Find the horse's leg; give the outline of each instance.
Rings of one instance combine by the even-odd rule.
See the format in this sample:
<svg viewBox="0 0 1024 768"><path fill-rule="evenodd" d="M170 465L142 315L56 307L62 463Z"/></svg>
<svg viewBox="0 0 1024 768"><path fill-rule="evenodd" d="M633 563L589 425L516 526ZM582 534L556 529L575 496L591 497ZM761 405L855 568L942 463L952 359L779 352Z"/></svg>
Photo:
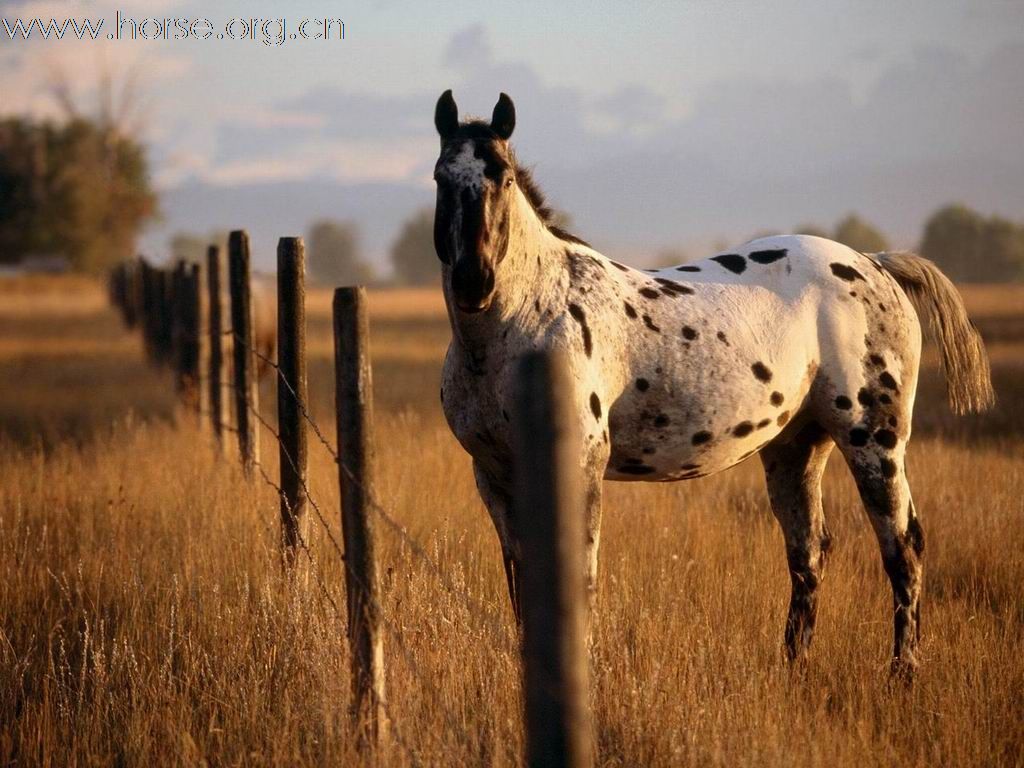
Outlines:
<svg viewBox="0 0 1024 768"><path fill-rule="evenodd" d="M923 532L913 504L904 466L904 444L899 443L892 449L881 449L876 445L856 446L844 445L843 450L855 479L863 503L878 540L883 564L893 589L894 639L892 673L909 678L918 666L917 649L920 638L919 612L922 583Z"/></svg>
<svg viewBox="0 0 1024 768"><path fill-rule="evenodd" d="M517 624L521 623L522 617L518 581L518 575L521 571L519 547L512 534L511 515L511 494L504 485L495 481L474 461L474 473L478 490L495 527L502 551L503 561L510 601Z"/></svg>
<svg viewBox="0 0 1024 768"><path fill-rule="evenodd" d="M784 433L761 451L772 510L782 528L792 586L791 598L785 629L785 640L788 657L792 661L802 658L812 642L817 610L817 592L831 540L825 525L821 496L821 478L834 442L817 424L812 422L793 434Z"/></svg>

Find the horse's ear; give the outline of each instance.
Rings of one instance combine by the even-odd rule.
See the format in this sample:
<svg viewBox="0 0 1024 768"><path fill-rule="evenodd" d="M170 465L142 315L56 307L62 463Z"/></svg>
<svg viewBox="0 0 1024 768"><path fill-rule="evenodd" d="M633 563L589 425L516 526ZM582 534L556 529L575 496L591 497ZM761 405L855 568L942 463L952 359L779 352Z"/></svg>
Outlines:
<svg viewBox="0 0 1024 768"><path fill-rule="evenodd" d="M457 130L459 125L458 118L458 109L452 94L452 90L448 89L441 96L436 104L434 120L436 128L442 140L450 139Z"/></svg>
<svg viewBox="0 0 1024 768"><path fill-rule="evenodd" d="M509 139L513 132L515 125L515 108L513 102L505 93L501 93L493 111L491 123L491 128L501 139L505 140Z"/></svg>

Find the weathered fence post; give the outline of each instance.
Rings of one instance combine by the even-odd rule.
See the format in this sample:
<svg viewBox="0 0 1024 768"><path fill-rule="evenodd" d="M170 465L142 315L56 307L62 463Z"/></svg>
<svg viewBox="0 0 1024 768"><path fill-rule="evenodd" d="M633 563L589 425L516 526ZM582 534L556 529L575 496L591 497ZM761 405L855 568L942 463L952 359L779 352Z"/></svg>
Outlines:
<svg viewBox="0 0 1024 768"><path fill-rule="evenodd" d="M255 354L250 274L250 251L248 234L243 230L231 231L229 238L229 277L231 300L236 425L242 464L246 475L251 476L255 466L259 461L259 434L254 414L258 412L258 396L255 373Z"/></svg>
<svg viewBox="0 0 1024 768"><path fill-rule="evenodd" d="M572 388L563 356L548 353L535 353L525 356L520 366L516 405L513 463L515 479L515 533L522 547L523 670L528 766L589 766L593 763L588 694L588 664L586 644L586 605L583 556L584 536L584 511L581 498L579 442L570 395Z"/></svg>
<svg viewBox="0 0 1024 768"><path fill-rule="evenodd" d="M178 394L186 408L198 414L200 403L200 351L201 341L200 332L201 318L200 273L199 265L180 262L175 269L174 287L174 333L173 360Z"/></svg>
<svg viewBox="0 0 1024 768"><path fill-rule="evenodd" d="M372 379L369 353L369 336L365 289L361 287L336 288L333 299L333 314L335 349L336 411L346 583L348 634L352 660L353 715L364 739L377 743L386 732L387 724L384 710L385 684L380 608L380 591L376 566L372 506L374 502L375 463L373 428Z"/></svg>
<svg viewBox="0 0 1024 768"><path fill-rule="evenodd" d="M208 342L209 346L207 383L208 387L208 404L212 429L219 446L223 446L224 407L222 370L223 364L223 333L221 287L221 269L220 248L215 245L209 245L207 252L207 262Z"/></svg>
<svg viewBox="0 0 1024 768"><path fill-rule="evenodd" d="M304 418L308 402L305 348L305 293L304 284L305 250L302 238L281 238L278 245L277 258L278 312L278 363L280 376L277 383L278 421L280 463L282 535L283 555L286 567L293 567L297 560L307 502L305 492L307 476L307 432Z"/></svg>

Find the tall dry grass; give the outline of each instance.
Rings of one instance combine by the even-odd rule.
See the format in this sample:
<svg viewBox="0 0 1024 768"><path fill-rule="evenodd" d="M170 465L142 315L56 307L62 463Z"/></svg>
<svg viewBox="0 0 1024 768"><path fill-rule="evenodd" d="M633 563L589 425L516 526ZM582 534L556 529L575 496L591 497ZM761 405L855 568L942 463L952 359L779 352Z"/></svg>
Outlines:
<svg viewBox="0 0 1024 768"><path fill-rule="evenodd" d="M0 763L52 765L363 765L373 761L355 750L347 719L349 697L344 625L330 602L345 610L341 567L324 528L311 510L309 578L296 586L281 577L277 552L277 500L272 488L243 479L230 450L223 454L187 414L175 413L167 376L146 369L110 311L5 315L0 301ZM793 672L781 660L782 623L789 590L782 540L771 516L756 459L720 476L675 485L609 484L592 665L596 740L601 765L712 766L1020 765L1022 761L1024 578L1024 439L1013 414L1024 406L1019 361L1008 358L996 373L1003 401L995 417L971 421L952 440L933 411L944 407L933 381L918 405L922 436L912 440L908 468L927 540L922 674L911 689L888 685L886 672L891 643L890 594L873 538L841 461L834 458L826 479L826 511L838 545L824 583L818 633L808 667ZM444 347L444 321L424 302L424 316L379 311L373 318L383 501L436 565L425 563L392 529L381 527L388 688L393 737L378 762L387 765L511 765L522 759L518 662L496 540L474 490L468 460L450 436L436 406L436 357L405 358L397 349ZM311 490L337 539L336 467L313 440ZM314 413L332 438L329 361L321 356L310 365ZM327 334L327 317L313 313L311 336ZM264 448L269 473L275 474L273 452Z"/></svg>

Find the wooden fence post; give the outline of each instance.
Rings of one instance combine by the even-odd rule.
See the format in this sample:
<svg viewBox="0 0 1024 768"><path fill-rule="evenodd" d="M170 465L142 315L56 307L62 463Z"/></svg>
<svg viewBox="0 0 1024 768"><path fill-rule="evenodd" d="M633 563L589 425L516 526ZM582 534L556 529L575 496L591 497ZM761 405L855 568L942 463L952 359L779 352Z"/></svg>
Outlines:
<svg viewBox="0 0 1024 768"><path fill-rule="evenodd" d="M255 379L255 355L250 276L250 251L248 234L243 230L231 231L229 238L229 277L231 300L234 376L235 408L239 447L243 468L247 476L251 476L256 465L259 461L259 432L255 417L258 407L258 392Z"/></svg>
<svg viewBox="0 0 1024 768"><path fill-rule="evenodd" d="M301 540L307 501L305 493L308 455L305 416L308 401L305 345L305 292L304 285L305 251L302 238L281 238L278 245L277 258L278 312L278 363L280 376L277 383L278 423L280 462L282 537L284 563L289 569L295 565Z"/></svg>
<svg viewBox="0 0 1024 768"><path fill-rule="evenodd" d="M342 528L344 540L348 633L352 662L353 715L363 739L378 743L386 733L385 696L385 676L381 633L380 592L376 563L372 505L375 501L375 461L373 425L372 379L369 352L369 336L365 289L361 287L336 288L333 299L333 314L335 350L336 408Z"/></svg>
<svg viewBox="0 0 1024 768"><path fill-rule="evenodd" d="M212 429L219 446L223 446L224 407L222 370L223 364L223 334L221 284L221 267L220 248L215 245L209 245L207 252L207 264L208 342L209 346L207 383L208 387L208 404Z"/></svg>
<svg viewBox="0 0 1024 768"><path fill-rule="evenodd" d="M524 702L527 743L526 765L532 766L589 766L593 764L588 694L588 662L586 644L586 601L584 579L584 511L581 497L579 440L570 395L572 388L564 357L549 353L532 353L523 358L519 372L513 442L515 532L523 551L522 589Z"/></svg>
<svg viewBox="0 0 1024 768"><path fill-rule="evenodd" d="M175 327L174 364L176 375L176 384L179 395L186 408L198 414L200 405L201 319L200 269L198 264L188 264L181 262L176 269L174 300Z"/></svg>

